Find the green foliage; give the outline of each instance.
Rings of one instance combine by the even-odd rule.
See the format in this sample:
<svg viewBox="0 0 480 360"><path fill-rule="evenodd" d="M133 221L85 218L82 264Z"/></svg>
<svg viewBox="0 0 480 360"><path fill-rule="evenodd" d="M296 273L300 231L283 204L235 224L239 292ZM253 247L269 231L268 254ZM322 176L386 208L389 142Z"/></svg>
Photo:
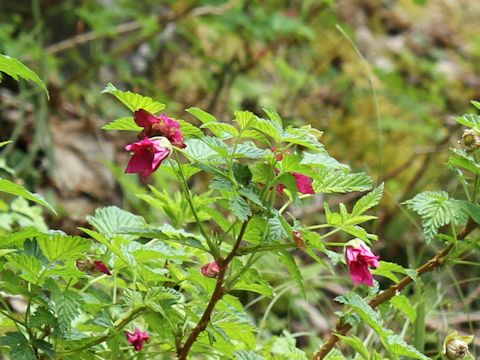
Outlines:
<svg viewBox="0 0 480 360"><path fill-rule="evenodd" d="M112 83L109 83L101 93L106 93L111 94L114 96L131 111L133 112L137 110L142 109L152 113L156 113L162 111L165 107L165 105L154 100L149 97L133 93L129 91L125 92L117 89Z"/></svg>
<svg viewBox="0 0 480 360"><path fill-rule="evenodd" d="M53 213L56 214L54 209L41 195L33 193L27 190L22 186L14 183L8 180L0 178L0 192L11 194L16 196L20 196L28 200L32 201L41 205L45 207Z"/></svg>
<svg viewBox="0 0 480 360"><path fill-rule="evenodd" d="M469 213L464 201L453 199L449 197L448 193L441 191L434 192L428 191L419 194L404 203L409 208L416 212L421 217L423 230L427 243L431 241L438 233L439 228L451 223L455 225L464 225L468 219Z"/></svg>
<svg viewBox="0 0 480 360"><path fill-rule="evenodd" d="M45 93L48 99L49 94L47 89L43 81L39 78L37 74L31 70L21 62L16 59L6 55L0 54L0 72L4 72L18 81L19 78L22 78L28 81L32 81L36 83Z"/></svg>

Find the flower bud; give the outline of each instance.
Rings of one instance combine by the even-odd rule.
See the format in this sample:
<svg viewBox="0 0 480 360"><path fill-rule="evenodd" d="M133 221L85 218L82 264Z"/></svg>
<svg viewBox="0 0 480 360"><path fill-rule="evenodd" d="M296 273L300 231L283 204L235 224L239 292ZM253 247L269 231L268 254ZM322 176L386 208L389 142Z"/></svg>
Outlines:
<svg viewBox="0 0 480 360"><path fill-rule="evenodd" d="M215 261L208 263L203 266L202 265L201 271L202 275L212 278L216 277L220 271L220 267L218 263Z"/></svg>
<svg viewBox="0 0 480 360"><path fill-rule="evenodd" d="M443 351L447 358L452 360L467 359L473 359L472 355L469 352L468 348L468 344L472 341L473 337L472 335L466 336L457 335L457 331L454 331L446 337L444 343L444 347Z"/></svg>
<svg viewBox="0 0 480 360"><path fill-rule="evenodd" d="M476 131L472 129L465 129L460 140L458 142L462 148L466 151L473 151L480 147L480 138Z"/></svg>
<svg viewBox="0 0 480 360"><path fill-rule="evenodd" d="M292 233L292 235L297 247L302 250L304 250L306 249L306 245L301 233L299 230L293 230Z"/></svg>

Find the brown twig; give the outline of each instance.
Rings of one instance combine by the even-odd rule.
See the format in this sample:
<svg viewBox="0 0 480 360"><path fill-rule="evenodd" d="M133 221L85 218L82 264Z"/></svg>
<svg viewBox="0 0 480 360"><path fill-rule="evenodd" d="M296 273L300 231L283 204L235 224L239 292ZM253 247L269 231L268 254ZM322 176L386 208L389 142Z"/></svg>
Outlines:
<svg viewBox="0 0 480 360"><path fill-rule="evenodd" d="M224 283L225 275L229 264L234 258L243 238L247 226L250 219L248 219L243 224L233 247L229 254L220 264L220 271L217 277L216 285L209 302L201 318L186 340L183 346L178 349L177 354L179 360L186 360L189 352L192 346L197 339L201 332L205 330L211 318L211 316L216 305L222 298L225 294Z"/></svg>
<svg viewBox="0 0 480 360"><path fill-rule="evenodd" d="M345 324L340 318L335 328L332 332L327 340L317 353L313 355L312 360L320 360L324 359L337 343L339 339L336 334L342 335L346 335L352 327L350 324L346 323ZM412 277L406 276L399 282L391 286L386 290L380 293L371 300L368 304L373 308L375 308L381 304L389 300L413 281ZM417 276L421 276L426 273L431 271L443 265L445 261L445 259L452 249L454 245L450 244L419 268L416 270ZM478 225L472 221L469 221L464 229L457 238L458 240L462 240L472 232Z"/></svg>

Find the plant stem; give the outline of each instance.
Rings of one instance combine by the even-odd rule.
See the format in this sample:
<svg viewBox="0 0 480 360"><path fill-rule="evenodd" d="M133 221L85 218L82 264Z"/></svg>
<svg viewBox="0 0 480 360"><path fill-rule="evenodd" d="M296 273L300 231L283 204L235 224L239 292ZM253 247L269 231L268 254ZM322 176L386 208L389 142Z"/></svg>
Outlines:
<svg viewBox="0 0 480 360"><path fill-rule="evenodd" d="M182 185L182 188L184 192L192 212L196 222L202 235L205 239L210 250L215 259L218 259L220 255L218 250L211 241L207 235L201 223L197 212L192 200L191 192L190 191L185 177L181 165L180 160L176 151L175 152L175 158L179 169L178 173L180 177Z"/></svg>
<svg viewBox="0 0 480 360"><path fill-rule="evenodd" d="M340 339L335 334L346 335L352 327L349 323L345 323L340 319L337 322L336 326L323 346L313 355L312 360L323 360L333 348ZM386 290L380 293L371 300L368 304L373 308L375 308L389 300L413 281L412 277L406 276L399 282L391 286ZM419 277L426 273L431 271L444 264L446 258L454 246L454 244L451 244L442 250L415 271ZM470 219L463 231L458 235L457 239L462 240L472 232L478 225L472 221Z"/></svg>
<svg viewBox="0 0 480 360"><path fill-rule="evenodd" d="M243 223L236 241L230 252L225 259L220 262L220 272L218 273L216 285L209 302L201 318L186 340L183 346L180 347L177 352L178 360L186 360L189 352L192 346L197 339L201 332L205 330L211 318L211 316L216 305L222 298L225 294L224 282L229 263L233 260L240 245L247 227L250 218Z"/></svg>
<svg viewBox="0 0 480 360"><path fill-rule="evenodd" d="M92 341L80 347L62 352L57 353L57 355L62 356L67 355L85 350L97 345L98 345L114 336L114 335L120 331L143 312L147 309L144 307L139 307L130 312L130 314L125 317L114 327L114 331L112 331L95 339Z"/></svg>

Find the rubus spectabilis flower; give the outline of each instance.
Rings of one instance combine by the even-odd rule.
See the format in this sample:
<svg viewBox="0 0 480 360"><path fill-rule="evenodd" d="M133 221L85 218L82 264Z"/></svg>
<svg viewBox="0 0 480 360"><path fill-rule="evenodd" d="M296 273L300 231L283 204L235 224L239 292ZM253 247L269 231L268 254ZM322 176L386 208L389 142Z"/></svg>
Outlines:
<svg viewBox="0 0 480 360"><path fill-rule="evenodd" d="M291 174L295 177L296 185L298 191L303 194L315 194L315 192L312 185L312 180L309 176L296 172L292 172ZM282 184L278 184L277 187L277 191L281 194L283 194L283 190L284 190L286 186Z"/></svg>
<svg viewBox="0 0 480 360"><path fill-rule="evenodd" d="M206 277L208 277L213 278L217 276L220 271L220 265L215 261L211 261L213 262L210 262L201 267L201 273Z"/></svg>
<svg viewBox="0 0 480 360"><path fill-rule="evenodd" d="M180 129L180 124L163 113L158 117L143 109L140 109L134 112L134 120L137 125L143 127L142 131L139 138L157 136L162 136L167 138L173 146L180 148L186 147L184 140L183 134Z"/></svg>
<svg viewBox="0 0 480 360"><path fill-rule="evenodd" d="M112 275L109 269L105 263L99 260L95 260L94 262L93 260L94 267L95 265L96 270L107 275Z"/></svg>
<svg viewBox="0 0 480 360"><path fill-rule="evenodd" d="M452 331L445 339L443 346L443 352L446 357L451 360L470 359L475 359L469 352L468 346L473 340L473 335L458 335L457 331Z"/></svg>
<svg viewBox="0 0 480 360"><path fill-rule="evenodd" d="M357 285L364 284L373 287L373 276L370 271L369 267L377 268L379 265L379 256L375 256L367 245L361 239L354 239L347 244L345 252L346 260L350 273L351 278L354 284Z"/></svg>
<svg viewBox="0 0 480 360"><path fill-rule="evenodd" d="M150 138L146 137L140 141L128 145L124 148L133 154L125 170L125 173L139 173L142 179L145 179L153 173L170 154L171 150L171 146L169 142L166 138Z"/></svg>
<svg viewBox="0 0 480 360"><path fill-rule="evenodd" d="M142 331L137 327L135 329L133 333L127 332L126 333L127 340L130 345L134 346L134 347L136 351L140 351L143 349L144 343L148 341L149 340L149 336L147 332L146 331Z"/></svg>

